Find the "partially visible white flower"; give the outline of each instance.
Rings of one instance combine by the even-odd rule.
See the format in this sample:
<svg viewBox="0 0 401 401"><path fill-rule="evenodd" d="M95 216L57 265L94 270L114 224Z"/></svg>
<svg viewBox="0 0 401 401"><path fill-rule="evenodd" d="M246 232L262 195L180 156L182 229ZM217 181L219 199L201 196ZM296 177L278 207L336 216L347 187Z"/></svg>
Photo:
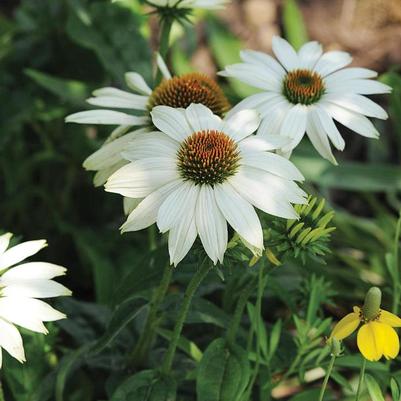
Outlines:
<svg viewBox="0 0 401 401"><path fill-rule="evenodd" d="M55 277L64 275L66 271L64 267L44 262L32 262L15 265L38 252L47 245L45 240L30 241L21 243L7 250L12 234L8 233L0 236L0 368L2 363L2 347L6 350L9 354L20 362L25 362L25 354L21 336L15 325L37 332L47 334L47 330L43 323L63 319L67 316L37 298L48 298L71 295L71 291L62 285L52 280Z"/></svg>
<svg viewBox="0 0 401 401"><path fill-rule="evenodd" d="M171 263L177 265L189 251L198 235L206 252L214 263L222 262L227 245L227 221L252 251L264 249L261 223L253 206L271 215L292 219L298 217L290 203L305 203L305 193L294 183L304 178L290 161L269 151L279 148L289 140L279 136L266 136L262 139L252 135L258 128L260 121L258 113L252 110L244 110L223 120L206 107L199 104L193 104L185 109L176 109L165 106L157 106L151 111L153 123L160 131L138 135L122 155L130 162L114 173L108 180L105 189L132 198L144 198L130 215L121 231L135 231L148 227L156 222L161 232L169 232L169 250Z"/></svg>
<svg viewBox="0 0 401 401"><path fill-rule="evenodd" d="M209 9L214 10L223 8L230 0L146 0L147 3L156 7L176 8L183 9L191 9L195 8L204 9Z"/></svg>
<svg viewBox="0 0 401 401"><path fill-rule="evenodd" d="M336 164L329 141L339 150L344 150L345 143L333 119L364 137L377 138L379 133L367 117L384 119L388 117L386 111L364 95L390 93L391 87L371 79L377 76L376 72L363 68L344 68L353 60L348 53L340 51L331 51L323 53L321 45L317 42L307 42L297 53L286 40L276 36L273 40L272 47L278 61L263 52L247 50L241 52L242 63L227 66L220 75L236 78L263 91L245 99L232 110L233 113L242 109L254 108L262 114L262 122L258 132L261 136L268 135L283 135L292 137L291 143L282 150L288 155L298 145L305 133L321 156Z"/></svg>

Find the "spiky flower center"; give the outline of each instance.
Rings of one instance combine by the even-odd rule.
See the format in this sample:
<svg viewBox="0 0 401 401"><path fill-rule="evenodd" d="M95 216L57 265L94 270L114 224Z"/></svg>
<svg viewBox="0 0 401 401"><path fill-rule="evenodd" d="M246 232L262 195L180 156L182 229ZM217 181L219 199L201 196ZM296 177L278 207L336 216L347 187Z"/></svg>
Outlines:
<svg viewBox="0 0 401 401"><path fill-rule="evenodd" d="M300 104L309 105L317 102L324 93L325 89L322 77L316 72L305 69L298 69L288 72L283 82L283 93L290 102L294 104Z"/></svg>
<svg viewBox="0 0 401 401"><path fill-rule="evenodd" d="M196 184L207 184L212 185L222 183L229 177L235 174L239 166L240 154L238 147L234 140L224 133L216 130L204 130L194 133L183 142L178 152L178 168L183 179L192 181Z"/></svg>
<svg viewBox="0 0 401 401"><path fill-rule="evenodd" d="M203 74L199 73L190 73L175 77L164 81L151 93L148 105L150 111L154 106L163 105L178 108L186 108L193 103L200 103L207 107L215 114L222 117L229 108L229 103L221 89L214 80Z"/></svg>

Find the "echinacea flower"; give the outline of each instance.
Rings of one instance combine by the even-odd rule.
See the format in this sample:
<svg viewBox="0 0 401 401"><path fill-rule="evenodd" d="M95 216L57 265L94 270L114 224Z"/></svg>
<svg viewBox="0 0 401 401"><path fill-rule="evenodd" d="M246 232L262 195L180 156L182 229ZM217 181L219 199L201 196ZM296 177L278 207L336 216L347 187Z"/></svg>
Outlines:
<svg viewBox="0 0 401 401"><path fill-rule="evenodd" d="M353 312L347 315L337 323L332 332L331 337L341 340L349 336L361 325L358 331L357 338L357 345L364 358L371 361L377 361L384 356L387 359L394 359L398 355L400 348L398 333L394 329L394 327L401 327L401 319L392 313L382 309L380 309L381 293L378 288L374 287L368 291L364 306L360 308L354 305Z"/></svg>
<svg viewBox="0 0 401 401"><path fill-rule="evenodd" d="M317 42L309 42L303 45L297 53L286 40L279 37L273 37L272 48L278 60L262 52L247 50L241 52L242 63L228 66L219 75L236 78L263 91L245 99L236 106L232 112L245 108L255 108L262 114L262 122L258 132L261 136L275 134L289 136L293 140L282 150L288 156L303 138L305 132L320 155L334 163L336 162L331 150L329 139L337 150L343 150L346 144L333 119L359 134L371 138L377 138L379 133L367 117L384 119L388 117L385 110L364 95L390 93L391 87L371 79L377 76L377 72L364 68L344 68L353 60L348 53L341 51L331 51L323 53L321 45Z"/></svg>
<svg viewBox="0 0 401 401"><path fill-rule="evenodd" d="M118 125L101 148L86 159L83 164L85 169L97 172L94 178L95 186L103 185L110 175L128 162L121 157L121 153L136 136L143 133L152 131L150 112L155 106L162 105L179 108L186 108L192 103L201 103L208 107L217 115L223 116L229 108L229 104L222 91L215 81L204 74L195 72L184 74L180 76L172 76L162 58L157 54L157 63L164 79L153 91L141 75L135 72L129 72L125 75L127 86L137 93L132 93L114 88L106 87L94 91L93 96L87 100L91 105L103 107L102 109L79 112L68 116L65 121L83 124L95 124ZM109 110L114 108L140 112L142 116L135 116L121 111ZM133 205L137 205L137 200L124 199L125 205L131 204L126 208L129 212ZM132 130L133 126L138 128Z"/></svg>
<svg viewBox="0 0 401 401"><path fill-rule="evenodd" d="M263 250L262 227L253 206L269 214L286 218L298 217L290 203L305 203L305 193L293 182L304 178L290 161L269 151L284 145L285 139L279 136L260 138L252 135L258 127L260 120L256 111L244 110L223 120L206 107L199 104L193 104L185 109L176 109L166 106L156 106L151 112L153 123L160 131L138 135L122 155L130 162L113 174L106 183L106 191L118 193L124 196L144 199L129 216L122 228L123 231L136 231L156 223L162 233L169 232L169 250L171 263L177 265L189 251L198 235L206 252L214 263L222 262L227 245L227 221L251 249Z"/></svg>
<svg viewBox="0 0 401 401"><path fill-rule="evenodd" d="M71 291L62 285L52 280L55 277L64 275L66 271L64 267L44 262L35 262L25 263L15 266L18 263L35 254L47 245L46 240L41 240L24 242L7 249L12 235L8 233L0 236L0 368L2 363L2 347L6 350L9 354L20 362L25 362L25 354L21 336L15 325L20 326L35 332L47 334L47 330L43 323L63 319L67 316L37 298L48 298L71 295Z"/></svg>

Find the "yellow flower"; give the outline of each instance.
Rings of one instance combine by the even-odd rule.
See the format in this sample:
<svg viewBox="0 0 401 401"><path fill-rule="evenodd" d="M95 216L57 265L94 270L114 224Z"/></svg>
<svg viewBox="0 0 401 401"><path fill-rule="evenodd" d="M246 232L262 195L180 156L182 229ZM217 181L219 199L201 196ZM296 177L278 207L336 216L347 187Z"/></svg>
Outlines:
<svg viewBox="0 0 401 401"><path fill-rule="evenodd" d="M358 331L357 338L357 344L360 351L365 358L370 361L377 361L383 356L387 359L393 359L399 354L400 346L398 335L393 327L401 327L401 318L385 310L378 309L378 313L371 318L367 318L363 311L365 309L354 306L352 313L347 315L336 324L330 337L338 340L342 340L350 335L362 324Z"/></svg>

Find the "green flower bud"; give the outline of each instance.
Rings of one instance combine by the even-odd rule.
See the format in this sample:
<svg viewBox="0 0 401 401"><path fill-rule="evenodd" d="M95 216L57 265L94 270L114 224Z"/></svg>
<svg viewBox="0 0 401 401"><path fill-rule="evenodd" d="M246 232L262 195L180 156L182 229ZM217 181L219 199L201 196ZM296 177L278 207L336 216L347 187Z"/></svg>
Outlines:
<svg viewBox="0 0 401 401"><path fill-rule="evenodd" d="M367 320L372 320L376 318L379 314L380 310L382 294L380 289L377 287L371 287L367 293L366 295L364 304L362 308L364 318Z"/></svg>
<svg viewBox="0 0 401 401"><path fill-rule="evenodd" d="M331 338L329 342L330 348L330 352L332 356L336 356L337 357L341 354L342 350L341 342L336 338L334 337L332 338Z"/></svg>

